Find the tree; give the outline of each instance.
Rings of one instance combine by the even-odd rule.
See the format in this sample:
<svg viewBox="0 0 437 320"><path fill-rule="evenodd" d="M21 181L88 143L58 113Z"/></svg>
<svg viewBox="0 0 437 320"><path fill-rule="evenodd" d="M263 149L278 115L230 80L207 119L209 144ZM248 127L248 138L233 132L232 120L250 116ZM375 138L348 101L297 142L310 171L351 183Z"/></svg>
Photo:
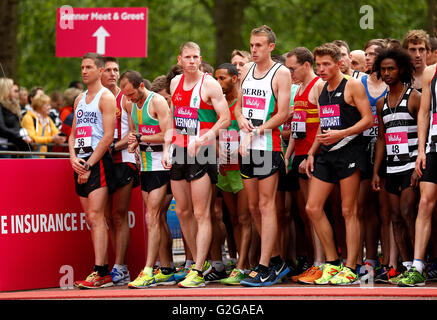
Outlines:
<svg viewBox="0 0 437 320"><path fill-rule="evenodd" d="M5 75L0 70L0 77L4 76L15 79L17 68L17 44L18 22L17 8L18 6L18 0L1 0L0 5L0 62L3 67Z"/></svg>

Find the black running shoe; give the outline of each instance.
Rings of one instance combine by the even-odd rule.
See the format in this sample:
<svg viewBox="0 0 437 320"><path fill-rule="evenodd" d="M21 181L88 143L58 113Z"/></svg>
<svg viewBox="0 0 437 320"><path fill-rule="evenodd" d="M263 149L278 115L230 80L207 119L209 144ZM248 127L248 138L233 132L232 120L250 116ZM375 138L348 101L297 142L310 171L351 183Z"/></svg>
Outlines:
<svg viewBox="0 0 437 320"><path fill-rule="evenodd" d="M228 276L225 269L219 272L214 268L212 268L212 271L208 274L204 276L205 282L206 283L214 282L218 282L222 279L227 278Z"/></svg>

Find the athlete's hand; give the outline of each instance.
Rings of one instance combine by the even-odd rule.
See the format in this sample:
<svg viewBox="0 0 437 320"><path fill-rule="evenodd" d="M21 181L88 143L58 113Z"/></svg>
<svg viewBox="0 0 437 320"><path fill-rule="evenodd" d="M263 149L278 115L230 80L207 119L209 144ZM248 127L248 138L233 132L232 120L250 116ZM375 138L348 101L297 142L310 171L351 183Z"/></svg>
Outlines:
<svg viewBox="0 0 437 320"><path fill-rule="evenodd" d="M55 134L57 135L52 136L52 139L53 143L58 144L58 145L64 143L66 141L66 137L64 136L60 136L59 134Z"/></svg>
<svg viewBox="0 0 437 320"><path fill-rule="evenodd" d="M305 158L300 164L298 170L299 173L304 174L306 173L306 165L307 161Z"/></svg>
<svg viewBox="0 0 437 320"><path fill-rule="evenodd" d="M162 157L161 162L165 170L166 169L170 169L172 166L170 159L170 156L169 151L164 148L162 155Z"/></svg>
<svg viewBox="0 0 437 320"><path fill-rule="evenodd" d="M246 157L249 154L247 150L248 147L251 142L252 138L254 134L251 131L250 134L249 132L241 143L239 149L240 154L242 157Z"/></svg>
<svg viewBox="0 0 437 320"><path fill-rule="evenodd" d="M411 178L410 187L415 188L417 188L419 184L419 177L416 171L413 171L412 176L411 174Z"/></svg>
<svg viewBox="0 0 437 320"><path fill-rule="evenodd" d="M90 176L90 171L87 171L83 174L78 175L78 179L77 180L79 184L82 184L87 183L88 180Z"/></svg>
<svg viewBox="0 0 437 320"><path fill-rule="evenodd" d="M286 158L284 159L285 165L286 174L288 174L290 170L289 169L289 162L290 160Z"/></svg>
<svg viewBox="0 0 437 320"><path fill-rule="evenodd" d="M371 185L372 185L372 189L377 192L379 192L381 190L380 187L380 178L378 174L374 174L372 178Z"/></svg>
<svg viewBox="0 0 437 320"><path fill-rule="evenodd" d="M314 170L314 156L309 154L308 153L305 169L305 171L308 177L311 178Z"/></svg>
<svg viewBox="0 0 437 320"><path fill-rule="evenodd" d="M87 172L85 169L84 165L83 165L86 161L80 158L76 157L75 157L71 159L71 162L73 170L79 175L81 175Z"/></svg>
<svg viewBox="0 0 437 320"><path fill-rule="evenodd" d="M418 178L421 178L423 174L422 170L425 170L426 168L426 156L424 152L419 152L417 157L416 159L415 170L416 174L417 172Z"/></svg>
<svg viewBox="0 0 437 320"><path fill-rule="evenodd" d="M316 135L316 137L322 144L326 145L330 145L339 141L343 138L343 131L341 130L326 130L325 133L323 133Z"/></svg>
<svg viewBox="0 0 437 320"><path fill-rule="evenodd" d="M237 121L239 126L240 130L242 130L245 132L250 132L255 128L252 123L248 120L242 115L241 115Z"/></svg>
<svg viewBox="0 0 437 320"><path fill-rule="evenodd" d="M200 149L201 145L201 143L200 139L196 138L195 140L190 142L187 147L187 151L189 156L191 157L195 157Z"/></svg>
<svg viewBox="0 0 437 320"><path fill-rule="evenodd" d="M134 133L130 132L128 136L128 152L131 153L135 153L135 151L138 145L138 142Z"/></svg>

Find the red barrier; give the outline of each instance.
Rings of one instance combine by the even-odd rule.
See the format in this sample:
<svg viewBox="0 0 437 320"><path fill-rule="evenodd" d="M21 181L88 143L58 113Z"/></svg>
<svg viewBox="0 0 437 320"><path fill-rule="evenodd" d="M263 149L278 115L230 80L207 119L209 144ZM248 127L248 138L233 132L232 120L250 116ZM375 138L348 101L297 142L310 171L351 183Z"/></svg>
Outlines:
<svg viewBox="0 0 437 320"><path fill-rule="evenodd" d="M91 237L79 199L74 189L73 173L69 159L0 159L0 252L1 256L0 271L0 291L7 291L57 287L72 284L67 281L74 271L74 280L83 280L93 270L94 258ZM136 276L144 266L146 258L147 229L145 223L143 205L140 188L136 187L133 191L129 212L130 234L130 241L127 257L127 262L132 279ZM110 269L114 262L113 246L109 245L109 263Z"/></svg>

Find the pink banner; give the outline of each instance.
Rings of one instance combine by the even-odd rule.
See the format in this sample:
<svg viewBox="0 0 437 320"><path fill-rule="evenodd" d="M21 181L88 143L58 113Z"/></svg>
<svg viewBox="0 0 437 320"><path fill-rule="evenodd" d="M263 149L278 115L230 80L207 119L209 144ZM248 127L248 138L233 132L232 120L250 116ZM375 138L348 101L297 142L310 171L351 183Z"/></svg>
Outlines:
<svg viewBox="0 0 437 320"><path fill-rule="evenodd" d="M75 192L72 168L69 159L0 159L1 192L2 198L0 216L0 252L2 256L0 266L0 291L22 290L55 287L61 286L61 278L67 275L67 269L74 271L74 280L84 280L94 269L94 255L89 228L85 221L85 216L78 197ZM129 212L130 242L127 254L127 262L131 276L135 278L145 264L147 234L140 188L138 186L133 192ZM114 262L113 246L109 245L109 264L111 269Z"/></svg>
<svg viewBox="0 0 437 320"><path fill-rule="evenodd" d="M243 99L243 107L253 109L262 109L262 111L265 107L265 98L252 97L248 96L244 96Z"/></svg>
<svg viewBox="0 0 437 320"><path fill-rule="evenodd" d="M139 124L138 126L139 132L143 135L153 135L158 133L161 132L159 125L145 125Z"/></svg>
<svg viewBox="0 0 437 320"><path fill-rule="evenodd" d="M325 106L320 106L320 118L331 117L336 117L340 116L340 109L339 105L323 105Z"/></svg>
<svg viewBox="0 0 437 320"><path fill-rule="evenodd" d="M385 135L387 145L395 144L399 144L408 143L408 137L407 132L394 132L390 133L386 133L386 137Z"/></svg>

